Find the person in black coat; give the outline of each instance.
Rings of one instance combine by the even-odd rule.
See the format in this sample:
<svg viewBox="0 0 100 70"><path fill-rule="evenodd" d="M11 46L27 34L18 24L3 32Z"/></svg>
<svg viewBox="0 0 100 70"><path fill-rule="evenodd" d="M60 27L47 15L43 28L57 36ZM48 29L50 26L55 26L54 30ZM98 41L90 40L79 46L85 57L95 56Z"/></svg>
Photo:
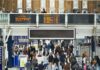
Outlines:
<svg viewBox="0 0 100 70"><path fill-rule="evenodd" d="M41 64L38 65L38 70L44 70L44 66L42 61Z"/></svg>
<svg viewBox="0 0 100 70"><path fill-rule="evenodd" d="M50 62L53 62L53 55L51 53L48 58L49 63Z"/></svg>
<svg viewBox="0 0 100 70"><path fill-rule="evenodd" d="M47 13L44 7L43 10L41 13Z"/></svg>

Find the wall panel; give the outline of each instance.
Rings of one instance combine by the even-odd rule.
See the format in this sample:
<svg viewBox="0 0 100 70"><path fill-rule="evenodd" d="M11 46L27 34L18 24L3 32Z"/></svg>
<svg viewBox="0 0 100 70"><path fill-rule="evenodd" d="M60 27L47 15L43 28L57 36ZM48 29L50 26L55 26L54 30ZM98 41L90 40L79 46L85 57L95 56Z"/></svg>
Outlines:
<svg viewBox="0 0 100 70"><path fill-rule="evenodd" d="M55 12L58 13L59 11L59 0L55 0Z"/></svg>
<svg viewBox="0 0 100 70"><path fill-rule="evenodd" d="M65 0L64 3L64 12L68 12L68 11L72 12L73 10L73 1L72 0L68 1L70 0Z"/></svg>
<svg viewBox="0 0 100 70"><path fill-rule="evenodd" d="M40 13L40 1L42 0L33 0L33 11L38 10Z"/></svg>
<svg viewBox="0 0 100 70"><path fill-rule="evenodd" d="M46 0L46 9L47 13L50 13L50 0Z"/></svg>
<svg viewBox="0 0 100 70"><path fill-rule="evenodd" d="M26 0L22 0L22 9L24 13L26 10Z"/></svg>

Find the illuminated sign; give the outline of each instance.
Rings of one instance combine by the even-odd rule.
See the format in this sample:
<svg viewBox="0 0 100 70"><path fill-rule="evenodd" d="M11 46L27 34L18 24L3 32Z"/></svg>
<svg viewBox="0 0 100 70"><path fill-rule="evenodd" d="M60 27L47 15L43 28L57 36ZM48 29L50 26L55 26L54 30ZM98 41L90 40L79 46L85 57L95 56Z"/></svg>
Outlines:
<svg viewBox="0 0 100 70"><path fill-rule="evenodd" d="M31 18L24 16L19 16L15 18L15 21L18 22L23 22L21 21L26 22L24 21L28 22L26 21L31 21Z"/></svg>
<svg viewBox="0 0 100 70"><path fill-rule="evenodd" d="M24 24L28 24L26 23L31 24L35 24L36 22L36 15L34 14L10 14L10 23L13 24L19 24L17 23Z"/></svg>
<svg viewBox="0 0 100 70"><path fill-rule="evenodd" d="M42 24L65 24L65 15L63 14L40 14L39 17L39 23Z"/></svg>
<svg viewBox="0 0 100 70"><path fill-rule="evenodd" d="M44 23L50 24L53 23L57 24L58 22L59 16L58 15L52 16L48 15L44 15Z"/></svg>

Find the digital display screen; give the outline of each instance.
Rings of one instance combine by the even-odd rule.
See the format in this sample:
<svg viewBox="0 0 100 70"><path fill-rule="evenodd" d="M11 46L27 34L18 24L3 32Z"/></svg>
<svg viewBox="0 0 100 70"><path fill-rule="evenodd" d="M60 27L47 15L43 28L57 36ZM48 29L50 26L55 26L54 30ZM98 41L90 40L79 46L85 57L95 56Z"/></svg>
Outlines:
<svg viewBox="0 0 100 70"><path fill-rule="evenodd" d="M36 22L36 14L10 14L10 23L13 24L35 24Z"/></svg>
<svg viewBox="0 0 100 70"><path fill-rule="evenodd" d="M29 30L29 37L34 39L35 38L74 38L74 34L75 36L74 31L75 30Z"/></svg>
<svg viewBox="0 0 100 70"><path fill-rule="evenodd" d="M70 25L74 24L72 25L79 25L77 24L82 25L93 25L94 23L94 14L68 14L68 24Z"/></svg>
<svg viewBox="0 0 100 70"><path fill-rule="evenodd" d="M63 14L39 14L39 23L42 24L65 24L65 15Z"/></svg>

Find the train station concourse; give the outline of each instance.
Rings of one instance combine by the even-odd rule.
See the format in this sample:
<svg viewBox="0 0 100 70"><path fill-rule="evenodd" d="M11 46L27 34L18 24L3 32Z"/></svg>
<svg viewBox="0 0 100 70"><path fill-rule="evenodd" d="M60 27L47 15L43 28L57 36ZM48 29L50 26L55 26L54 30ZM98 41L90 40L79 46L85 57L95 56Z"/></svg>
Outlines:
<svg viewBox="0 0 100 70"><path fill-rule="evenodd" d="M100 0L0 0L0 70L100 70Z"/></svg>

